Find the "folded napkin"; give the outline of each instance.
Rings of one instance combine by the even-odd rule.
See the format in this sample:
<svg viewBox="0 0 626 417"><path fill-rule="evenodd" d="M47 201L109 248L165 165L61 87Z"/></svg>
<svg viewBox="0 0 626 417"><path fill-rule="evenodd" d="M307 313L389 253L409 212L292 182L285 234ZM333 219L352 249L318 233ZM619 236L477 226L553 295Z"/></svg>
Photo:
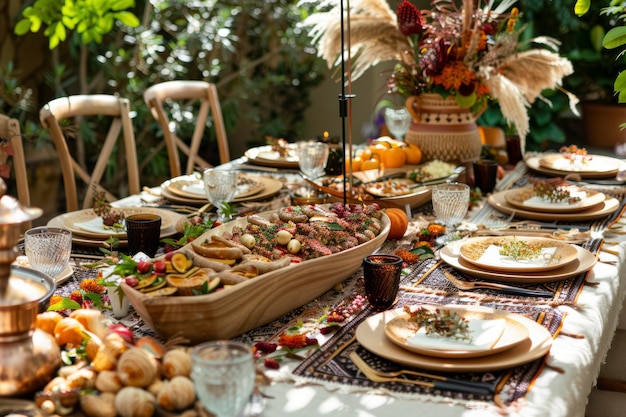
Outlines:
<svg viewBox="0 0 626 417"><path fill-rule="evenodd" d="M469 334L471 339L467 341L454 339L434 334L426 334L425 328L420 328L415 335L407 340L407 344L415 346L423 349L449 351L481 351L491 349L498 341L504 332L505 326L505 319L486 320L478 319L468 319Z"/></svg>
<svg viewBox="0 0 626 417"><path fill-rule="evenodd" d="M74 223L74 227L75 226L83 230L95 233L104 234L125 234L125 231L115 231L110 228L105 228L103 222L102 217L98 216L91 219L87 221Z"/></svg>
<svg viewBox="0 0 626 417"><path fill-rule="evenodd" d="M502 247L497 245L490 245L484 252L478 260L482 264L486 264L495 267L528 266L546 266L551 264L555 261L554 256L557 249L556 247L547 247L541 248L541 252L535 258L529 259L515 260L509 257L502 256L499 252Z"/></svg>
<svg viewBox="0 0 626 417"><path fill-rule="evenodd" d="M584 199L587 198L587 192L580 190L575 187L567 187L570 193L570 197L577 197L581 200L571 203L567 200L555 202L550 201L545 198L535 195L523 201L524 205L537 208L570 208L577 207L582 205Z"/></svg>

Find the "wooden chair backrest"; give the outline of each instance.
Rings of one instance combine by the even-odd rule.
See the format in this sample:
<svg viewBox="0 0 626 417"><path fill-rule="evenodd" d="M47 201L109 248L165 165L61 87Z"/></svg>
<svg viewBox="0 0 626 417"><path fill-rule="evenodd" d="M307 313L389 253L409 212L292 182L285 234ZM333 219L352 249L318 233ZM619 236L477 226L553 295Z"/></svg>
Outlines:
<svg viewBox="0 0 626 417"><path fill-rule="evenodd" d="M19 123L17 119L11 118L0 113L0 166L3 166L4 174L9 174L9 178L14 174L17 193L17 200L25 207L29 207L31 203L24 148ZM32 222L25 222L22 226L22 231L31 228ZM10 157L12 160L12 172L8 171L11 169L8 164Z"/></svg>
<svg viewBox="0 0 626 417"><path fill-rule="evenodd" d="M85 209L93 206L93 201L97 192L104 191L108 201L113 201L119 198L115 193L104 188L101 182L108 163L121 136L124 145L123 150L126 163L128 194L136 194L140 192L140 186L139 173L134 134L130 114L130 104L128 99L112 95L96 94L94 95L77 95L57 98L44 105L40 111L40 120L42 125L50 134L54 142L60 162L64 181L67 211L74 211L79 209L78 188L77 184L79 179L87 186L81 208ZM73 119L90 116L105 116L111 118L111 124L95 164L91 173L77 162L76 158L70 152L65 132L60 122L67 119Z"/></svg>
<svg viewBox="0 0 626 417"><path fill-rule="evenodd" d="M152 115L162 128L170 165L170 176L175 177L185 174L191 174L196 169L203 169L212 166L198 154L210 111L216 134L220 163L230 162L230 151L217 90L214 84L202 81L179 81L169 81L153 85L144 92L144 100ZM176 101L186 100L192 102L199 101L200 105L195 121L194 131L190 142L184 141L171 130L171 121L165 109L169 100ZM187 164L185 170L181 170L179 150L187 156Z"/></svg>

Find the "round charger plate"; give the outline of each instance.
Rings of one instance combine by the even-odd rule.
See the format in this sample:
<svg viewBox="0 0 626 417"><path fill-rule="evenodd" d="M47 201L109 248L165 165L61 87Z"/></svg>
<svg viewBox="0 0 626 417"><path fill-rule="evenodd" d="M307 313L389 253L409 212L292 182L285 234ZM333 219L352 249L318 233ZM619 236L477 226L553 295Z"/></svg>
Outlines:
<svg viewBox="0 0 626 417"><path fill-rule="evenodd" d="M78 245L90 247L102 247L109 236L89 237L76 235L73 232L72 237L72 242ZM48 221L47 226L52 227L64 227L65 223L66 217L71 216L72 213L66 213L54 217ZM165 229L161 228L161 238L172 236L177 233L175 226L177 221ZM116 245L117 248L122 248L127 247L128 241L124 238L120 238ZM182 216L175 212L171 212L173 215Z"/></svg>
<svg viewBox="0 0 626 417"><path fill-rule="evenodd" d="M532 187L521 188L505 191L504 197L507 203L517 208L524 210L548 213L572 213L585 210L603 202L606 198L605 194L595 190L585 189L586 197L577 202L571 203L553 203L529 200L536 195Z"/></svg>
<svg viewBox="0 0 626 417"><path fill-rule="evenodd" d="M474 358L438 358L411 352L395 344L386 336L385 331L386 324L399 315L404 313L401 309L382 312L370 317L358 326L356 330L356 338L362 346L371 352L393 362L408 366L445 372L484 372L508 368L524 364L540 358L548 352L552 344L552 338L549 332L541 325L523 316L509 313L510 319L527 328L528 336L525 340L509 349L492 355ZM474 309L478 309L495 312L496 310L478 306Z"/></svg>
<svg viewBox="0 0 626 417"><path fill-rule="evenodd" d="M549 239L537 237L507 236L501 237L475 237L467 239L459 249L459 255L462 259L483 269L499 272L518 272L522 273L547 271L557 269L563 267L577 259L578 252L574 246L568 243L560 242L554 239ZM535 260L517 261L510 259L506 259L497 253L497 248L501 248L505 244L515 239L527 245L532 245L541 249L545 248L554 249L554 254L548 259L542 262ZM486 251L490 248L492 256L484 256Z"/></svg>
<svg viewBox="0 0 626 417"><path fill-rule="evenodd" d="M167 187L170 192L179 196L193 199L206 200L206 196L204 188L204 183L202 179L193 175L187 175L170 180ZM241 200L261 192L264 188L264 184L248 176L240 176L241 180L238 184L235 196L235 200Z"/></svg>
<svg viewBox="0 0 626 417"><path fill-rule="evenodd" d="M539 165L546 168L569 173L577 172L592 173L603 173L607 175L615 175L618 171L622 161L611 157L598 155L587 155L592 158L586 162L588 163L577 165L573 164L562 155L560 154L550 154L539 158Z"/></svg>
<svg viewBox="0 0 626 417"><path fill-rule="evenodd" d="M126 231L119 231L109 230L102 227L102 223L96 221L100 216L96 215L93 209L85 209L65 214L63 221L63 227L67 228L77 235L92 238L103 238L105 240L113 236L120 238L126 238ZM172 226L175 226L181 215L172 211L168 210L149 207L123 207L114 209L120 211L126 216L146 213L159 215L161 218L161 231L165 230Z"/></svg>
<svg viewBox="0 0 626 417"><path fill-rule="evenodd" d="M577 245L572 245L578 252L575 260L560 268L548 271L523 273L493 271L481 268L466 261L456 254L447 246L443 248L440 252L441 259L447 264L457 270L474 277L497 282L532 283L543 283L561 281L575 276L588 271L595 265L597 261L595 256L587 250Z"/></svg>
<svg viewBox="0 0 626 417"><path fill-rule="evenodd" d="M528 337L528 329L517 321L509 318L509 314L503 314L499 312L487 312L480 309L477 310L471 307L454 307L448 306L447 309L453 310L468 320L476 319L485 320L504 320L504 329L502 334L494 345L487 348L474 350L459 350L437 349L418 345L409 341L416 333L415 325L409 321L410 316L407 313L399 315L388 322L385 327L385 334L393 343L409 351L429 356L444 358L471 358L482 357L492 355L511 348L527 339ZM420 306L432 311L439 306ZM414 305L412 310L417 309Z"/></svg>
<svg viewBox="0 0 626 417"><path fill-rule="evenodd" d="M277 151L273 151L271 145L267 145L248 149L244 154L247 158L249 162L258 165L279 168L292 168L297 169L299 168L299 164L297 152L297 144L290 144L288 152L286 156L281 156Z"/></svg>
<svg viewBox="0 0 626 417"><path fill-rule="evenodd" d="M514 214L516 218L523 219L545 221L560 221L558 220L573 222L595 220L606 216L616 211L619 207L619 201L612 197L606 196L604 201L596 205L587 208L583 210L572 213L554 213L526 210L513 206L506 201L506 193L509 191L501 191L503 192L494 193L488 196L487 202L497 210L507 214Z"/></svg>
<svg viewBox="0 0 626 417"><path fill-rule="evenodd" d="M54 277L56 285L60 285L70 279L74 272L74 271L70 263L58 274ZM25 268L33 269L28 261L28 257L21 255L23 256L18 256L14 262L14 264Z"/></svg>
<svg viewBox="0 0 626 417"><path fill-rule="evenodd" d="M524 160L527 167L532 170L540 173L552 176L565 176L571 174L576 174L583 178L592 178L599 179L616 177L615 176L619 170L626 169L626 163L617 159L608 157L601 157L611 159L609 166L613 169L609 171L565 171L551 168L544 166L540 163L541 159L541 156L534 156ZM617 161L617 169L613 168L616 163L613 161Z"/></svg>
<svg viewBox="0 0 626 417"><path fill-rule="evenodd" d="M251 195L243 196L237 196L233 199L232 203L248 201L258 201L270 198L279 193L283 187L284 183L281 181L265 176L255 176L254 180L259 183L262 187L260 191ZM170 186L171 182L177 180L175 179L165 181L161 185L161 191L163 196L169 200L175 202L197 206L201 206L209 202L205 196L182 196L172 192Z"/></svg>

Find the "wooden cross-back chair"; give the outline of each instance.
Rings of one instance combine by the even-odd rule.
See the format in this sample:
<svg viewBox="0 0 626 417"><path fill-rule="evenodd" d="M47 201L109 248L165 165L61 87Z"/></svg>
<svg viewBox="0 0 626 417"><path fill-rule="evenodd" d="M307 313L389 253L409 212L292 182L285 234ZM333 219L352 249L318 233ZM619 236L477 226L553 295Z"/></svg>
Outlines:
<svg viewBox="0 0 626 417"><path fill-rule="evenodd" d="M17 192L17 198L22 205L26 206L30 206L30 197L24 151L22 141L21 132L18 120L4 115L0 114L0 165L4 174L10 174L8 166L9 158L12 158L13 169L15 176L15 180ZM7 168L6 172L4 167Z"/></svg>
<svg viewBox="0 0 626 417"><path fill-rule="evenodd" d="M2 176L8 179L14 174L15 182L17 193L17 200L25 207L29 207L31 203L25 157L19 120L0 114L0 172ZM31 228L32 222L25 222L22 226L22 231ZM12 170L8 163L12 158Z"/></svg>
<svg viewBox="0 0 626 417"><path fill-rule="evenodd" d="M86 186L85 194L82 200L82 209L92 207L94 198L97 192L104 192L108 201L113 201L119 198L115 193L105 188L101 183L108 163L115 149L115 145L121 140L123 144L124 157L126 161L127 189L128 194L136 194L140 192L140 186L139 173L134 134L130 114L130 104L128 99L106 94L96 94L92 95L77 95L58 98L51 101L44 105L40 111L40 120L43 127L48 131L54 142L60 162L63 176L66 198L67 211L79 210L78 183L79 178ZM78 163L75 157L71 154L66 135L61 125L63 120L97 116L104 116L110 118L111 123L96 162L90 173Z"/></svg>
<svg viewBox="0 0 626 417"><path fill-rule="evenodd" d="M165 142L167 149L170 167L170 176L175 177L185 174L191 174L196 169L203 169L212 166L198 154L209 114L213 115L212 120L216 135L219 154L219 160L222 164L230 161L230 151L217 90L214 84L202 81L191 81L179 80L177 81L169 81L153 85L144 92L144 100L152 115L159 124L163 132ZM185 101L189 104L199 101L199 110L195 117L195 125L193 135L190 141L183 140L174 133L173 125L166 110L172 101L181 102ZM187 157L186 169L182 172L179 152L184 153Z"/></svg>

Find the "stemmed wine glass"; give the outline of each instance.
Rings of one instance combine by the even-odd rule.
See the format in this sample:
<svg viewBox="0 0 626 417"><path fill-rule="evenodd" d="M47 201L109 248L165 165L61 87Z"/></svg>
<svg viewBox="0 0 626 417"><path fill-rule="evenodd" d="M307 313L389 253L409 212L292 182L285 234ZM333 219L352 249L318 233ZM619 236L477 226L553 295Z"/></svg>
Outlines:
<svg viewBox="0 0 626 417"><path fill-rule="evenodd" d="M387 128L397 140L403 140L404 136L410 127L412 122L412 117L405 107L396 108L386 107L384 110L384 118Z"/></svg>
<svg viewBox="0 0 626 417"><path fill-rule="evenodd" d="M435 214L438 220L444 224L446 228L446 233L440 243L446 243L453 239L456 226L463 220L468 210L470 195L470 187L466 184L453 182L443 184L435 185L432 190L432 201Z"/></svg>
<svg viewBox="0 0 626 417"><path fill-rule="evenodd" d="M221 340L208 342L198 345L192 349L192 377L197 395L204 408L218 417L232 417L239 416L248 402L253 391L255 379L255 370L252 349L248 346L242 343L231 341Z"/></svg>
<svg viewBox="0 0 626 417"><path fill-rule="evenodd" d="M329 154L329 148L327 144L321 142L311 141L298 142L298 158L300 170L309 180L314 180L323 175L326 167Z"/></svg>
<svg viewBox="0 0 626 417"><path fill-rule="evenodd" d="M235 170L206 169L203 174L204 183L206 196L209 201L217 209L217 221L222 223L226 221L230 220L230 214L224 214L224 203L228 203L234 198L236 191L238 174Z"/></svg>

